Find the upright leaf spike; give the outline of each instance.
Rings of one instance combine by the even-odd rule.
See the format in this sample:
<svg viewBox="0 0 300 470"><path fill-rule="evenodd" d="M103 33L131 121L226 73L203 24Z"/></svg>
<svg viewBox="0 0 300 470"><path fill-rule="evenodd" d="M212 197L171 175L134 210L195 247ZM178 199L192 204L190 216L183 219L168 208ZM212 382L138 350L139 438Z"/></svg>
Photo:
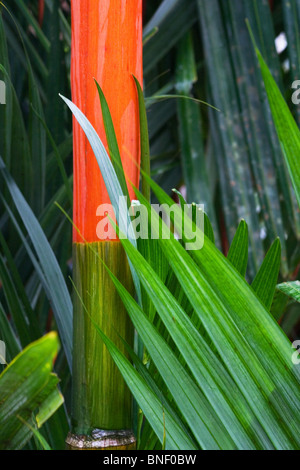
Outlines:
<svg viewBox="0 0 300 470"><path fill-rule="evenodd" d="M287 104L278 87L267 65L255 43L255 40L251 29L248 20L246 20L247 24L260 66L262 75L266 90L273 118L279 140L295 193L300 208L300 167L299 163L300 147L300 131Z"/></svg>
<svg viewBox="0 0 300 470"><path fill-rule="evenodd" d="M253 279L252 287L263 304L267 310L270 310L275 292L276 286L278 279L280 267L281 259L281 245L278 237L273 243L268 252L254 280Z"/></svg>
<svg viewBox="0 0 300 470"><path fill-rule="evenodd" d="M150 203L150 186L143 174L144 171L150 178L150 158L149 137L146 110L143 93L141 86L137 78L133 76L135 83L136 87L138 96L139 108L140 136L141 154L141 169L143 170L142 175L142 193Z"/></svg>
<svg viewBox="0 0 300 470"><path fill-rule="evenodd" d="M248 228L246 223L243 219L239 225L230 247L227 258L242 276L243 278L246 273L248 257Z"/></svg>

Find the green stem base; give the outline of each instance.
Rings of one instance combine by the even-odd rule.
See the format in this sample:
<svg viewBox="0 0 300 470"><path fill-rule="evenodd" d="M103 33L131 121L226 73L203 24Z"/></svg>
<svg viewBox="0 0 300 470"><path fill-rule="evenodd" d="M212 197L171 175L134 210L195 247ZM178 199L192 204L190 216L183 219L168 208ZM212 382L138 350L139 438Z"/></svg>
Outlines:
<svg viewBox="0 0 300 470"><path fill-rule="evenodd" d="M95 328L95 324L113 341L122 352L128 356L123 340L132 346L134 332L132 324L121 300L101 260L105 263L128 290L132 293L133 285L130 270L124 250L120 242L113 241L83 244L73 243L74 281L77 291L74 296L74 330L73 353L72 421L72 432L74 436L80 436L78 442L85 442L89 444L89 436L98 430L127 430L132 428L132 396L119 371ZM93 436L90 442L95 442Z"/></svg>

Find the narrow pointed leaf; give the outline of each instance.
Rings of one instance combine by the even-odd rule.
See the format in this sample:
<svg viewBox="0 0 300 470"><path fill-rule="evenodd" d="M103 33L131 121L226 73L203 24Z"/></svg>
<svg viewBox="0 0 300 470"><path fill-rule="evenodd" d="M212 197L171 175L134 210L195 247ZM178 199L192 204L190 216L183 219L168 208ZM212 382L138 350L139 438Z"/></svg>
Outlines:
<svg viewBox="0 0 300 470"><path fill-rule="evenodd" d="M141 150L141 169L143 170L142 175L142 192L145 198L150 202L150 186L147 180L144 178L143 173L144 171L150 177L150 158L149 137L148 128L147 117L143 93L141 86L136 78L134 77L138 95L139 107L140 136Z"/></svg>
<svg viewBox="0 0 300 470"><path fill-rule="evenodd" d="M120 154L117 140L114 128L112 119L108 105L107 101L101 88L97 81L95 80L99 95L103 118L105 130L108 146L110 157L111 155L113 165L119 182L122 189L123 194L128 197L129 202L129 195L123 168Z"/></svg>
<svg viewBox="0 0 300 470"><path fill-rule="evenodd" d="M272 75L259 50L256 47L256 53L260 64L262 75L265 85L275 125L282 149L283 154L289 171L290 176L299 206L300 206L300 167L299 163L300 145L300 131L290 111L288 106L279 89Z"/></svg>
<svg viewBox="0 0 300 470"><path fill-rule="evenodd" d="M252 284L252 287L268 311L270 310L274 296L277 282L279 274L281 258L281 249L280 240L276 239L269 250L254 280Z"/></svg>
<svg viewBox="0 0 300 470"><path fill-rule="evenodd" d="M247 267L248 257L248 228L246 223L243 219L240 223L236 233L231 244L228 254L227 258L242 276L243 277L245 276Z"/></svg>

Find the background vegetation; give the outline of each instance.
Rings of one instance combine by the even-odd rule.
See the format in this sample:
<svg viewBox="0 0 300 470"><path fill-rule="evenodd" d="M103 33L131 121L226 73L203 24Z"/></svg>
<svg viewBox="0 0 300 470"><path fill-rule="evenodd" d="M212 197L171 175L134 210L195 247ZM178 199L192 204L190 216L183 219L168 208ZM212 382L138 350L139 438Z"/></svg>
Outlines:
<svg viewBox="0 0 300 470"><path fill-rule="evenodd" d="M293 341L299 337L299 305L283 293L287 286L275 290L276 282L298 280L300 222L299 209L284 156L286 152L278 138L257 57L245 20L249 20L256 42L297 123L300 119L300 107L291 103L291 83L299 77L300 53L300 0L163 0L149 0L145 2L144 91L149 130L152 178L173 198L172 188L181 189L188 202L205 203L207 248L197 257L184 256L174 244L139 248L139 253L124 243L143 287L144 311L118 286L147 352L144 356L131 355L136 369L128 365L111 344L107 344L127 379L135 377L133 392L142 410L134 424L140 448L298 448L297 424L299 420L298 373L292 370L290 346L284 333ZM72 217L72 116L58 93L70 98L70 9L68 1L46 0L44 13L36 0L5 2L12 15L2 8L0 20L0 78L6 82L6 105L0 107L0 227L0 338L6 342L8 363L22 350L48 332L58 329L62 346L55 361L54 370L60 380L58 392L50 372L57 341L53 336L32 346L41 350L38 355L48 368L42 383L46 391L42 398L32 393L30 409L36 416L28 425L17 397L0 418L8 421L12 408L19 421L17 435L15 422L0 439L0 447L50 448L62 448L69 428L72 309L70 294L72 288L71 225L55 201ZM0 380L0 391L6 397L11 386L8 367ZM169 95L179 95L205 101L218 108L220 112L192 100L173 98ZM148 285L142 255L153 269L153 283ZM55 414L38 419L45 399ZM33 388L31 359L27 359L27 387ZM152 199L168 200L156 186ZM180 326L176 329L168 320L173 311ZM278 36L282 38L283 48L275 50ZM212 395L206 383L216 387L218 394ZM181 390L180 383L187 383L186 390ZM242 377L236 371L244 366ZM44 425L36 432L36 424ZM25 350L18 360L24 360Z"/></svg>

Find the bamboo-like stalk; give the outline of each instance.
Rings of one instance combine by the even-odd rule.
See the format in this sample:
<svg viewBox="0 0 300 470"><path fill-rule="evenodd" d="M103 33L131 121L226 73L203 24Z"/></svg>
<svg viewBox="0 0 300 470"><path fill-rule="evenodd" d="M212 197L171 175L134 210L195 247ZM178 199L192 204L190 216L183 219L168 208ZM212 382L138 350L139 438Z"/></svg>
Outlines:
<svg viewBox="0 0 300 470"><path fill-rule="evenodd" d="M67 439L68 449L132 449L136 445L132 430L132 400L129 390L96 331L94 322L125 352L122 338L131 345L133 341L133 327L109 277L98 256L102 258L108 266L129 290L133 289L131 276L125 253L118 239L99 241L96 230L99 219L96 214L98 206L110 202L98 165L88 142L78 124L74 120L74 193L73 214L74 224L82 236L74 229L73 236L73 253L74 281L77 292L74 297L73 391L72 396L72 430ZM142 81L142 0L72 0L72 61L71 72L72 100L84 112L106 146L106 141L98 94L93 78L99 83L104 93L110 109L126 177L138 185L139 176L136 163L139 163L139 132L137 96L132 74ZM132 188L128 193L133 197Z"/></svg>
<svg viewBox="0 0 300 470"><path fill-rule="evenodd" d="M94 325L93 321L117 344L120 349L124 350L122 338L131 345L133 338L133 330L123 305L104 266L99 260L98 256L102 258L106 264L129 290L132 290L132 282L126 256L120 242L109 242L79 243L74 243L73 250L74 274L74 280L78 293L74 296L73 391L72 416L73 422L73 435L68 437L68 443L76 447L90 448L95 447L111 447L112 440L119 445L123 443L131 446L134 442L134 435L130 432L131 424L132 399L129 391L103 343L100 339ZM86 314L85 309L90 315Z"/></svg>

